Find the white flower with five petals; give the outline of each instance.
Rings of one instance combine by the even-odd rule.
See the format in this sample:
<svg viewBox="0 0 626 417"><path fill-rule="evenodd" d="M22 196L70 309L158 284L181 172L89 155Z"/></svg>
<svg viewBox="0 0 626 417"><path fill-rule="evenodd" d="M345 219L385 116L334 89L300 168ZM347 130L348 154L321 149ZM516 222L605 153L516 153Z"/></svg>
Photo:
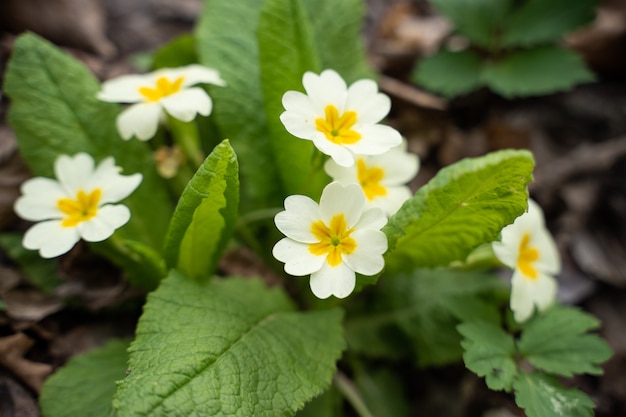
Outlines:
<svg viewBox="0 0 626 417"><path fill-rule="evenodd" d="M550 306L556 297L557 285L554 275L559 273L561 267L559 254L555 243L550 233L545 226L543 213L539 205L532 200L528 200L528 211L520 216L511 224L501 230L501 242L494 242L492 245L496 256L501 262L514 270L512 282L510 305L516 321L522 323L531 317L536 306L539 311L543 311Z"/></svg>
<svg viewBox="0 0 626 417"><path fill-rule="evenodd" d="M58 157L55 162L54 169L57 180L41 177L32 178L24 182L21 187L22 196L17 199L14 206L15 212L24 219L38 222L26 232L22 243L26 249L39 250L40 255L45 258L52 258L68 252L81 238L91 242L103 241L111 236L115 230L125 224L130 218L130 211L126 206L112 204L125 198L135 190L142 180L142 175L137 173L129 176L120 175L120 168L116 166L113 157L106 158L96 168L91 156L85 153L80 153L72 157L64 155Z"/></svg>
<svg viewBox="0 0 626 417"><path fill-rule="evenodd" d="M323 153L330 156L341 166L352 166L355 162L355 155L378 155L401 143L401 136L395 129L378 123L389 113L391 105L389 97L379 92L376 83L372 80L363 79L355 82L348 88L344 80L334 70L326 70L318 75L307 71L303 77L303 84L306 94L295 91L288 91L283 95L282 102L285 109L280 118L287 131L298 138L312 140L315 146Z"/></svg>
<svg viewBox="0 0 626 417"><path fill-rule="evenodd" d="M128 140L135 136L139 139L144 141L153 137L156 133L159 123L165 112L176 119L186 122L190 122L199 114L206 116L210 114L212 109L212 100L205 90L200 87L192 87L201 83L208 83L222 86L226 85L216 70L195 64L184 67L160 69L152 73L141 75L125 75L103 82L101 91L97 95L98 99L108 102L123 103L134 103L120 114L117 119L117 128L123 139Z"/></svg>
<svg viewBox="0 0 626 417"><path fill-rule="evenodd" d="M372 156L357 156L355 165L351 167L343 167L339 165L332 159L327 160L324 167L327 174L334 180L344 184L356 183L360 186L366 198L367 205L371 207L379 207L388 216L395 214L404 202L410 198L412 194L410 189L405 184L412 180L419 170L419 160L417 155L407 152L407 144L404 140L401 145L392 148L384 154Z"/></svg>
<svg viewBox="0 0 626 417"><path fill-rule="evenodd" d="M314 295L323 299L333 295L339 298L345 298L355 289L356 273L367 275L374 275L380 272L384 266L383 254L387 249L387 236L380 230L388 221L380 209L365 209L365 198L359 187L353 184L345 186L335 182L324 188L319 205L307 196L293 195L285 199L285 210L275 216L276 227L287 236L279 241L273 248L274 257L285 264L285 272L295 276L310 275L310 287Z"/></svg>

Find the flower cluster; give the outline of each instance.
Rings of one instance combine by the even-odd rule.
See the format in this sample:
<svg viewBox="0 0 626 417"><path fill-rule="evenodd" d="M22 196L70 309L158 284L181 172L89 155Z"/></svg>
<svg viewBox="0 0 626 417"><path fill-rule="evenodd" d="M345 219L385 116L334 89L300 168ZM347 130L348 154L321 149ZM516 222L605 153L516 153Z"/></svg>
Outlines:
<svg viewBox="0 0 626 417"><path fill-rule="evenodd" d="M303 84L306 94L296 91L286 91L282 100L285 111L279 116L287 131L298 138L309 140L323 153L332 157L325 162L324 170L334 180L323 191L319 206L308 197L296 195L285 199L285 210L274 217L277 228L287 236L277 243L273 250L274 257L285 263L285 272L296 276L311 275L310 286L313 293L321 299L333 295L341 299L347 296L355 289L356 274L375 275L384 268L383 254L387 249L386 235L380 230L411 194L406 184L416 175L420 164L417 156L406 152L406 144L396 130L378 123L389 113L391 102L387 96L379 92L376 83L371 80L359 80L348 87L344 80L333 70L325 70L319 75L309 72L303 75Z"/></svg>
<svg viewBox="0 0 626 417"><path fill-rule="evenodd" d="M531 317L536 307L539 311L543 311L551 305L556 296L557 284L554 275L559 273L561 267L559 253L552 237L545 225L544 216L540 206L534 200L529 200L527 212L520 216L511 224L501 230L501 241L492 244L496 257L505 265L513 269L510 305L516 321L520 323L525 321Z"/></svg>

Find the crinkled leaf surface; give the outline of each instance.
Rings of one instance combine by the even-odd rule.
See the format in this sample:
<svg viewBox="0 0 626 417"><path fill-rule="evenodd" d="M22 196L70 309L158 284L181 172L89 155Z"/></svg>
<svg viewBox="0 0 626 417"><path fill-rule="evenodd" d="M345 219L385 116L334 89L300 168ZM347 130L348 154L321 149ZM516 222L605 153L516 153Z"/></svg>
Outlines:
<svg viewBox="0 0 626 417"><path fill-rule="evenodd" d="M215 104L213 112L217 125L224 136L233 139L232 145L236 152L241 166L241 196L242 212L245 213L255 209L280 206L284 199L277 167L274 162L274 157L264 107L263 95L260 79L259 51L257 41L258 20L264 0L237 1L227 0L206 0L196 28L197 50L200 63L219 70L221 77L228 83L226 87L209 88Z"/></svg>
<svg viewBox="0 0 626 417"><path fill-rule="evenodd" d="M413 274L385 277L380 282L376 300L367 305L366 313L349 317L346 323L346 335L350 348L368 356L393 358L406 349L412 350L419 366L444 364L460 359L462 352L459 335L455 328L462 321L480 319L491 322L498 321L498 313L494 304L487 302L485 296L500 286L496 278L489 274L448 270L417 270Z"/></svg>
<svg viewBox="0 0 626 417"><path fill-rule="evenodd" d="M492 323L481 321L474 321L461 324L457 328L464 338L461 344L464 350L463 357L466 367L481 377L485 377L487 386L494 390L510 390L518 372L514 357L516 352L513 338L500 327Z"/></svg>
<svg viewBox="0 0 626 417"><path fill-rule="evenodd" d="M61 154L73 155L79 152L88 152L98 162L109 156L113 156L118 166L122 167L124 174L143 173L143 182L124 202L130 209L132 216L130 221L117 232L121 235L144 243L156 250L161 249L171 211L171 205L164 182L156 173L151 151L146 143L134 140L123 141L116 130L115 121L120 109L118 105L98 101L95 96L100 87L93 75L80 63L37 35L27 33L17 39L7 72L4 88L11 101L9 121L16 133L21 154L36 175L52 177L54 161Z"/></svg>
<svg viewBox="0 0 626 417"><path fill-rule="evenodd" d="M383 230L388 237L389 249L386 255L386 268L393 271L399 268L410 269L428 267L445 266L454 261L463 261L473 249L482 244L497 240L500 230L526 210L528 197L527 184L531 180L534 163L532 155L526 151L503 150L477 158L468 158L442 169L429 183L424 186L393 215Z"/></svg>
<svg viewBox="0 0 626 417"><path fill-rule="evenodd" d="M610 358L612 352L607 343L595 334L588 333L589 330L597 329L600 325L599 321L592 316L578 309L563 307L553 307L544 313L536 316L525 325L518 345L521 355L534 366L547 372L567 377L580 373L601 374L602 370L599 365Z"/></svg>
<svg viewBox="0 0 626 417"><path fill-rule="evenodd" d="M281 102L283 94L289 90L302 90L302 76L307 71L320 72L320 64L318 50L313 36L312 27L301 0L267 0L262 8L259 22L258 35L264 103L267 116L274 156L286 194L307 194L314 198L318 198L322 189L329 181L323 170L311 163L315 151L312 141L296 138L287 132L279 118L284 109Z"/></svg>
<svg viewBox="0 0 626 417"><path fill-rule="evenodd" d="M482 86L481 73L483 63L480 57L475 53L471 51L452 51L442 50L434 54L421 60L412 75L413 81L433 91L441 94L447 97L451 97L463 94L469 92Z"/></svg>
<svg viewBox="0 0 626 417"><path fill-rule="evenodd" d="M168 266L177 268L193 279L206 279L214 273L221 255L233 233L238 211L239 195L238 162L234 151L227 140L215 147L188 184L182 194L172 218L165 245L165 255Z"/></svg>
<svg viewBox="0 0 626 417"><path fill-rule="evenodd" d="M508 98L546 94L568 89L579 83L594 81L595 77L585 66L582 58L573 51L556 46L542 46L529 49L521 50L509 53L499 60L486 64L482 74L484 83L488 85L492 90Z"/></svg>
<svg viewBox="0 0 626 417"><path fill-rule="evenodd" d="M260 280L232 278L200 284L173 270L157 290L149 296L137 329L137 337L130 347L129 376L119 383L114 402L119 417L136 416L166 417L217 416L291 416L308 401L323 391L329 384L344 346L341 323L342 313L338 310L297 312L288 297L279 289L268 289Z"/></svg>
<svg viewBox="0 0 626 417"><path fill-rule="evenodd" d="M594 403L586 394L579 390L575 389L566 389L561 386L553 379L539 373L531 373L529 374L521 374L514 383L515 397L517 405L523 408L528 417L593 417L593 413Z"/></svg>
<svg viewBox="0 0 626 417"><path fill-rule="evenodd" d="M488 49L494 47L497 42L498 31L502 25L511 6L512 0L431 0L432 4L443 14L451 20L456 27L457 31L464 35L473 43Z"/></svg>
<svg viewBox="0 0 626 417"><path fill-rule="evenodd" d="M595 15L594 9L598 2L597 0L529 0L524 2L510 13L503 27L504 31L501 41L503 47L531 46L543 43L559 41L566 34L592 21Z"/></svg>
<svg viewBox="0 0 626 417"><path fill-rule="evenodd" d="M98 348L72 359L45 381L39 401L43 417L110 417L114 415L112 402L116 387L115 382L124 378L127 367L128 354L127 350L129 341L114 340L107 343L104 347Z"/></svg>

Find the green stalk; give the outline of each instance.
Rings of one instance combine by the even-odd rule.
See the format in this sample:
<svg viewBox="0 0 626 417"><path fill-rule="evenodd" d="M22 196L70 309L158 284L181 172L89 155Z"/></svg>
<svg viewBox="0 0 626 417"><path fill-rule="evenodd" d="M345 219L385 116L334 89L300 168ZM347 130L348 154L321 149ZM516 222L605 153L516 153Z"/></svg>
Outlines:
<svg viewBox="0 0 626 417"><path fill-rule="evenodd" d="M187 122L183 122L168 115L168 127L176 144L180 147L187 160L191 165L193 171L195 172L202 163L205 157L204 153L201 147L200 139L197 127L195 121Z"/></svg>
<svg viewBox="0 0 626 417"><path fill-rule="evenodd" d="M346 399L360 417L375 417L368 408L354 384L346 375L339 371L333 378L333 384Z"/></svg>

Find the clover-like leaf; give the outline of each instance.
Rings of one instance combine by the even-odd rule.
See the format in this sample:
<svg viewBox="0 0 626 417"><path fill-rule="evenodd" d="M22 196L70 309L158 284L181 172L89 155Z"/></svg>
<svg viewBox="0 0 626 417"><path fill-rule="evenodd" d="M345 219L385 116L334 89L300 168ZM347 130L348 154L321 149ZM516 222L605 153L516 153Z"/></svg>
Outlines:
<svg viewBox="0 0 626 417"><path fill-rule="evenodd" d="M469 50L461 51L451 51L443 50L421 60L412 75L413 82L421 85L430 90L448 97L458 96L476 89L484 85L481 78L481 74L483 63L480 57L475 53Z"/></svg>

